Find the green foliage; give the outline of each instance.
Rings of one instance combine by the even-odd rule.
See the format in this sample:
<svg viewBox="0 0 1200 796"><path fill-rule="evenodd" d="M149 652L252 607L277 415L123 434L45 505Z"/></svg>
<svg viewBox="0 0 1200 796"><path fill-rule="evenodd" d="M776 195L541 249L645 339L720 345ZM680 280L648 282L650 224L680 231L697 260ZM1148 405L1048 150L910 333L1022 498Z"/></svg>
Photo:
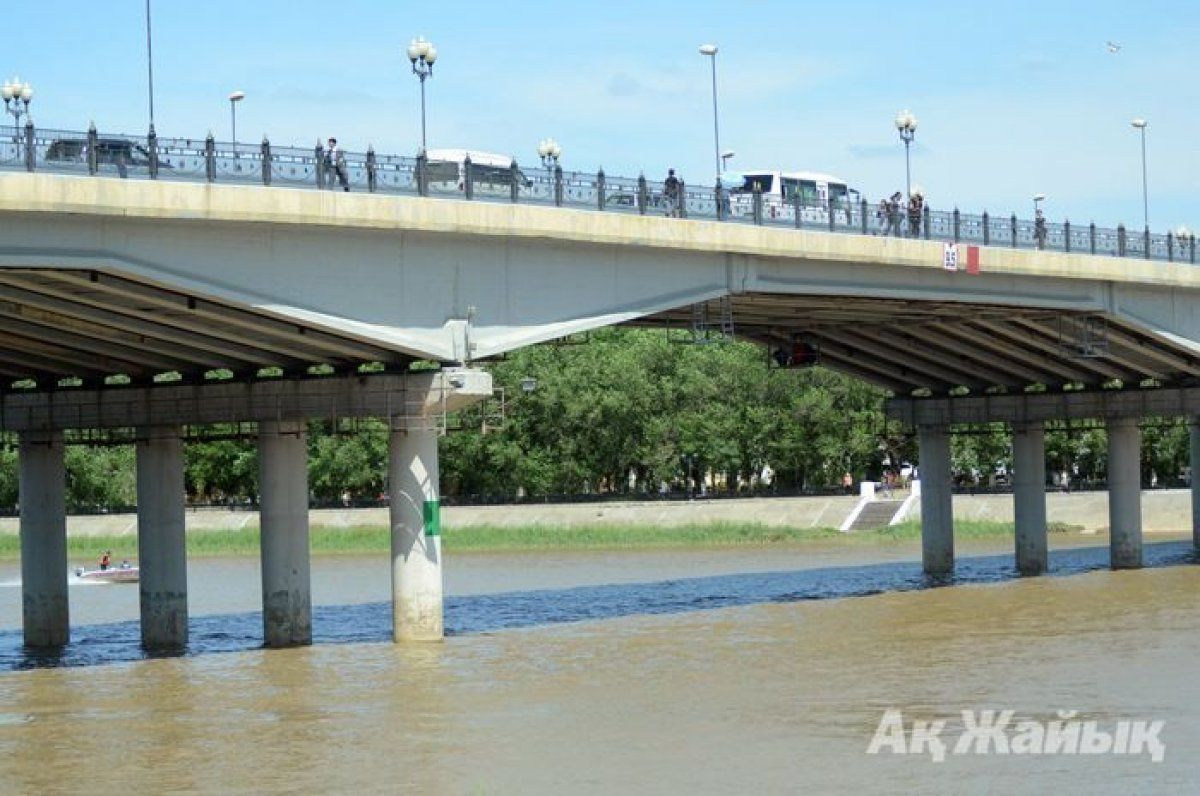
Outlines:
<svg viewBox="0 0 1200 796"><path fill-rule="evenodd" d="M86 511L112 507L128 507L136 504L136 484L134 448L128 445L92 448L76 446L67 447L65 457L67 488L67 506L69 511Z"/></svg>
<svg viewBox="0 0 1200 796"><path fill-rule="evenodd" d="M706 472L726 491L755 483L766 467L773 474L772 487L786 490L835 486L847 470L857 478L878 479L884 461L919 463L914 437L882 418L883 391L825 368L769 369L763 348L742 342L692 346L686 333L610 328L593 332L583 345L545 344L524 348L488 366L506 397L503 414L495 401L472 407L450 421L457 430L441 440L441 494L506 498L604 492L654 493L663 485L685 489L689 479ZM350 432L317 422L310 424L309 467L311 495L319 502L336 502L348 491L353 499L375 498L387 488L387 432L383 424L364 420ZM253 440L224 440L189 444L186 449L186 487L192 500L245 502L258 496L258 462ZM74 510L127 506L136 502L133 448L68 448L68 505ZM1048 470L1087 480L1104 479L1107 461L1105 430L1095 424L1059 423L1047 426L1046 445ZM992 473L1012 467L1011 438L1003 423L953 436L953 471L986 482ZM1149 422L1143 427L1143 479L1173 485L1189 462L1186 424ZM16 451L11 447L0 450L0 507L17 505ZM521 388L528 378L537 382L532 392Z"/></svg>
<svg viewBox="0 0 1200 796"><path fill-rule="evenodd" d="M218 440L204 443L192 444L185 446L185 483L190 496L196 499L210 501L229 499L248 499L257 495L258 481L258 464L256 447L253 442L242 440Z"/></svg>
<svg viewBox="0 0 1200 796"><path fill-rule="evenodd" d="M507 395L505 421L499 430L486 429L482 409L464 413L463 424L469 429L448 439L443 455L443 490L447 494L537 495L630 490L631 475L635 491L653 492L662 483L679 486L686 480L689 456L694 472L718 473L729 490L750 482L768 466L775 474L775 484L787 487L832 485L846 468L862 475L878 470L881 455L879 434L884 428L881 391L826 369L792 370L768 369L763 348L750 344L684 345L686 338L655 331L608 329L596 332L586 345L542 345L518 351L493 367L494 379ZM524 393L521 381L535 378L537 389Z"/></svg>

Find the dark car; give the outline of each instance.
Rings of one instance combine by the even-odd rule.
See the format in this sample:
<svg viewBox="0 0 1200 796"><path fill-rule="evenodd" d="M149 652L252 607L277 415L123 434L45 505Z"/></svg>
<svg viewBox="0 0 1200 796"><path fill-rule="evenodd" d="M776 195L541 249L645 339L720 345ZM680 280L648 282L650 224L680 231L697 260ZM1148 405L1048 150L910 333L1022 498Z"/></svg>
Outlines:
<svg viewBox="0 0 1200 796"><path fill-rule="evenodd" d="M116 165L120 171L132 167L148 167L150 159L150 154L146 147L129 139L111 138L98 138L95 145L96 165ZM45 159L49 162L86 164L88 160L88 139L57 139L52 142L46 152Z"/></svg>

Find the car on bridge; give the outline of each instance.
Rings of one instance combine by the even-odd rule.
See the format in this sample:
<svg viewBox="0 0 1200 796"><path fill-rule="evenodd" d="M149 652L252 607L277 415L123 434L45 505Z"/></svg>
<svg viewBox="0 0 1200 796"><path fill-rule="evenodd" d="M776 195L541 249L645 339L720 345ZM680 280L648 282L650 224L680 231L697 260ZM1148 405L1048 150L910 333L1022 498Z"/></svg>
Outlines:
<svg viewBox="0 0 1200 796"><path fill-rule="evenodd" d="M140 143L125 138L97 138L95 145L95 157L97 166L115 165L120 173L129 168L148 168L150 161L150 151ZM64 139L53 140L45 153L45 160L49 163L73 164L86 165L88 161L88 138Z"/></svg>
<svg viewBox="0 0 1200 796"><path fill-rule="evenodd" d="M478 194L509 195L513 181L512 157L498 154L461 149L432 149L427 151L429 182L432 189L437 190L451 186L459 192L465 191L466 161L469 155L473 191ZM533 182L518 168L516 172L516 181L519 188L530 188Z"/></svg>

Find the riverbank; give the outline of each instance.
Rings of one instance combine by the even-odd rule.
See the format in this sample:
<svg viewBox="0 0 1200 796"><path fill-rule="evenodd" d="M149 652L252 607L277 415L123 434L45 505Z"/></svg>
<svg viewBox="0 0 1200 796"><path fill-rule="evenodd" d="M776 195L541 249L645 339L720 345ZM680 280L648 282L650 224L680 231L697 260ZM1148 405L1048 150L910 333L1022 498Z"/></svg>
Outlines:
<svg viewBox="0 0 1200 796"><path fill-rule="evenodd" d="M782 529L824 529L840 527L859 503L859 496L828 496L695 499L691 500L602 501L587 503L528 503L508 505L442 506L442 529L520 529L536 526L561 529L605 526L641 528L683 528L716 524L743 525L751 524ZM1047 520L1105 534L1108 524L1108 497L1106 492L1050 493L1047 497ZM1190 530L1191 490L1159 489L1142 492L1142 520L1145 533L1176 533ZM954 496L953 507L955 521L1013 523L1013 496L1007 494ZM312 509L308 515L311 529L347 530L366 527L385 528L389 523L388 509L381 508ZM188 509L185 519L188 534L257 528L260 518L254 510L238 509ZM68 536L128 537L137 535L136 513L67 517ZM17 534L19 525L16 516L0 518L0 537ZM906 519L914 521L919 517L919 502L909 503ZM897 500L907 495L897 492Z"/></svg>
<svg viewBox="0 0 1200 796"><path fill-rule="evenodd" d="M846 534L830 528L781 528L758 523L709 523L672 527L632 525L556 527L539 525L519 527L484 526L446 529L442 537L445 550L455 554L478 552L533 552L570 550L706 548L793 545L818 542L852 545L884 544L919 539L920 523L908 522L887 529ZM312 553L319 555L386 553L390 550L389 528L378 526L359 526L347 528L316 527L309 532ZM236 556L259 554L259 531L252 527L233 530L200 531L187 534L187 547L189 556ZM137 557L137 536L119 535L68 536L68 554L74 558L92 558L111 548L116 559ZM964 539L986 539L1012 537L1012 523L981 521L956 522L955 536ZM0 558L9 559L19 557L19 537L4 535L0 537ZM1082 536L1082 528L1052 523L1050 532Z"/></svg>

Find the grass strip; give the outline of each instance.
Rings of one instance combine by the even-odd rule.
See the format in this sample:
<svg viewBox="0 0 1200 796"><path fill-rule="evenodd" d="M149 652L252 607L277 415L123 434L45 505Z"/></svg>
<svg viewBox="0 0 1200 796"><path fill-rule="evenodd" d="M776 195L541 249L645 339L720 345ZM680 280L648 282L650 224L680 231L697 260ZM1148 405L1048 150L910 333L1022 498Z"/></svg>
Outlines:
<svg viewBox="0 0 1200 796"><path fill-rule="evenodd" d="M732 547L834 542L850 545L917 540L920 536L920 524L914 521L880 530L846 534L827 528L816 529L768 526L756 523L709 523L674 526L635 525L529 526L508 527L482 526L444 529L443 543L448 553L608 549L651 549ZM387 553L390 547L389 530L382 526L317 527L310 531L310 547L315 554ZM209 556L258 555L259 531L254 527L235 530L193 532L187 536L188 555ZM137 557L137 540L135 535L70 536L67 550L72 561L97 559L102 551L111 549L116 559ZM1000 522L958 521L955 527L955 537L966 539L1002 538L1013 534L1013 524ZM0 535L0 559L19 557L19 540L16 534ZM1053 523L1050 532L1071 532L1079 528Z"/></svg>

